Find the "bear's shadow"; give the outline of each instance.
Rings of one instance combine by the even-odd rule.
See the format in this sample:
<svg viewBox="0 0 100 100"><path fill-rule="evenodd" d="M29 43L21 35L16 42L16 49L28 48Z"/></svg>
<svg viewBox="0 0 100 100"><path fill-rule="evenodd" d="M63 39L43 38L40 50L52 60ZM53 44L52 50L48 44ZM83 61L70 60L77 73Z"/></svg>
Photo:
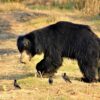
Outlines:
<svg viewBox="0 0 100 100"><path fill-rule="evenodd" d="M30 77L34 77L32 78L36 77L35 73L29 73L25 74L14 74L4 75L0 75L0 80L13 80L18 79L16 80L24 79ZM80 77L76 77L68 76L70 80L82 81L81 80L81 78ZM54 79L58 79L62 77L63 76L54 76L53 80ZM37 77L41 79L41 76L39 76ZM45 78L49 78L47 77L45 76ZM61 79L61 81L62 81L62 80Z"/></svg>
<svg viewBox="0 0 100 100"><path fill-rule="evenodd" d="M22 79L30 77L34 77L36 75L33 73L29 73L25 74L14 74L4 75L0 75L0 80L11 80L18 79Z"/></svg>

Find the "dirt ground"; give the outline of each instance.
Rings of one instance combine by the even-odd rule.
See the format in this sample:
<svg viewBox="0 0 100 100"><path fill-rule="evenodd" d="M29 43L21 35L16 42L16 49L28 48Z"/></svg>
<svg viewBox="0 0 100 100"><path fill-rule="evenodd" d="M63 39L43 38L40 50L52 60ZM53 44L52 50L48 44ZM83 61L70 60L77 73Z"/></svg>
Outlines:
<svg viewBox="0 0 100 100"><path fill-rule="evenodd" d="M66 20L74 22L87 24L91 26L97 35L99 36L100 30L100 22L99 25L93 24L95 23L87 20L88 19L79 18L77 17L76 12L68 12L66 11L62 16L62 12L57 10L50 10L52 11L46 10L25 10L14 10L16 11L4 12L0 12L0 100L100 100L100 83L97 83L87 84L80 81L81 76L82 76L78 68L77 63L69 60L65 60L62 69L59 70L57 74L54 78L54 82L53 85L49 85L48 82L48 78L41 78L35 77L34 72L35 74L35 66L38 61L42 57L37 57L33 59L33 62L26 66L23 65L19 63L19 53L16 46L16 41L18 36L22 34L24 34L31 31L32 30L45 26L51 23L53 23L59 20ZM73 83L66 83L61 77L62 72L67 72L72 82ZM17 89L13 86L14 80L14 79L18 79L18 82L22 89ZM30 65L32 67L27 67Z"/></svg>

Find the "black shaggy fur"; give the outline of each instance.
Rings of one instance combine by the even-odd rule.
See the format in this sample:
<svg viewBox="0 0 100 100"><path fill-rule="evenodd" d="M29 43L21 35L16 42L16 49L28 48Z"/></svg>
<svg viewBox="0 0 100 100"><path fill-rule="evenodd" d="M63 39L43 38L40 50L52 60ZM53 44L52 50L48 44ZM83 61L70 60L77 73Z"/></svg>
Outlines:
<svg viewBox="0 0 100 100"><path fill-rule="evenodd" d="M44 59L39 62L36 67L37 71L41 71L40 72L45 74L48 73L52 73L56 72L61 65L62 65L63 57L67 57L72 59L76 59L78 62L79 67L83 75L84 76L83 81L88 82L92 82L96 80L96 74L98 69L97 64L98 66L99 54L99 47L98 38L92 31L89 26L86 25L76 24L69 22L61 21L54 24L48 26L41 29L36 30L29 33L23 36L19 36L18 40L17 41L17 45L20 52L23 52L23 50L27 50L28 54L32 56L31 57L42 52L44 52Z"/></svg>

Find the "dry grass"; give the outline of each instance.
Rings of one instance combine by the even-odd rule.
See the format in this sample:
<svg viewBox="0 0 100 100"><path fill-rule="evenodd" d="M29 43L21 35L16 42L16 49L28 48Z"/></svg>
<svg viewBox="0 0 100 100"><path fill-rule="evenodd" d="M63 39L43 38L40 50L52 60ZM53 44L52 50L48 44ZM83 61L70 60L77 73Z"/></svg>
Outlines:
<svg viewBox="0 0 100 100"><path fill-rule="evenodd" d="M95 15L100 14L100 1L98 0L86 0L85 5L83 9L84 14L87 15Z"/></svg>
<svg viewBox="0 0 100 100"><path fill-rule="evenodd" d="M41 5L47 6L47 8L51 6L57 7L63 9L76 9L80 11L82 11L82 12L85 16L89 16L100 15L100 0L28 0L30 1L24 0L1 0L0 3L1 1L0 7L1 11L3 11L7 10L7 11L16 9L20 10L18 9L22 10L20 9L25 9L25 6L22 4L30 5L34 5L32 6L38 5L41 9ZM5 9L4 6L2 6L2 2L3 4L3 5L7 5L7 6Z"/></svg>
<svg viewBox="0 0 100 100"><path fill-rule="evenodd" d="M0 39L0 100L100 100L100 94L99 96L100 90L100 83L96 83L88 84L81 82L80 79L83 76L80 72L76 61L72 61L67 59L64 59L63 65L55 76L53 85L49 85L48 82L48 78L39 78L35 76L35 67L38 62L43 58L43 55L37 55L33 58L31 62L30 62L25 66L19 63L19 54L16 47L16 40L18 35L23 34L29 32L34 29L40 28L52 23L54 23L61 20L65 20L74 22L79 23L87 24L91 26L98 36L100 31L99 29L100 27L96 28L100 25L99 24L98 20L92 21L82 17L82 15L78 12L71 12L64 10L53 9L47 10L35 10L37 9L32 10L28 8L25 5L25 9L21 4L18 8L20 9L10 9L14 7L13 5L6 4L1 7L5 7L0 9L2 9L2 11L0 17L0 31L1 29L0 36L3 35L6 37L4 39ZM62 73L66 72L70 78L72 82L72 84L70 83L66 83L61 77ZM23 88L20 90L15 89L13 85L14 79L18 79L18 84ZM13 33L15 37L10 38L10 34L11 34ZM4 23L8 23L9 24L4 24Z"/></svg>
<svg viewBox="0 0 100 100"><path fill-rule="evenodd" d="M27 10L28 8L24 5L20 3L16 2L11 2L13 3L10 2L8 3L0 3L0 12L6 12L18 10Z"/></svg>

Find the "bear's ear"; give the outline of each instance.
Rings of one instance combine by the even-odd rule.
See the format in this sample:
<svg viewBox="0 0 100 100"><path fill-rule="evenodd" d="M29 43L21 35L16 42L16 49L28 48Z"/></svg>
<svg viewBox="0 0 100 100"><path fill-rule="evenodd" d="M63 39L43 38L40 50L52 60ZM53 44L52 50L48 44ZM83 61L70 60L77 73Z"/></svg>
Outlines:
<svg viewBox="0 0 100 100"><path fill-rule="evenodd" d="M24 37L23 42L24 47L28 48L30 45L30 41L27 39L25 38Z"/></svg>

